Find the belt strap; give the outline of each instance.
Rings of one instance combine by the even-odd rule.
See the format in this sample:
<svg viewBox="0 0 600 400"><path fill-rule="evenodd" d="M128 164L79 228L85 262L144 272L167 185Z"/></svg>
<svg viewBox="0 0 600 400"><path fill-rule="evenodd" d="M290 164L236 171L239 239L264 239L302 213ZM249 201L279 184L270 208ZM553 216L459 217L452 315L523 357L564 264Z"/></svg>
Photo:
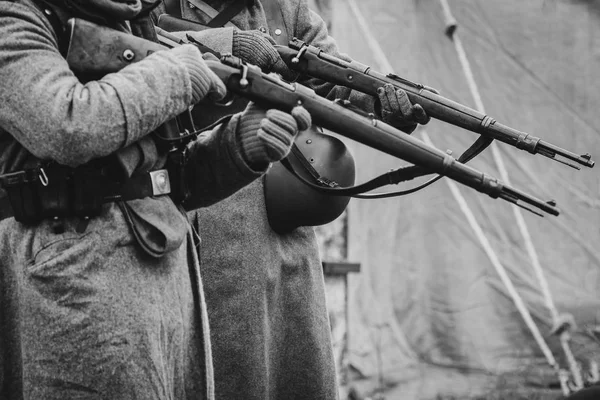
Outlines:
<svg viewBox="0 0 600 400"><path fill-rule="evenodd" d="M190 3L211 19L207 24L207 26L212 28L225 26L226 25L230 25L230 20L241 12L245 8L253 5L255 0L235 0L219 13L219 12L209 5L201 1L194 0ZM178 18L182 18L182 14L181 5L179 0L163 0L166 13Z"/></svg>
<svg viewBox="0 0 600 400"><path fill-rule="evenodd" d="M248 6L250 2L247 0L235 0L230 4L207 24L210 27L216 28L217 27L221 27L231 20L234 17L239 14L242 10Z"/></svg>
<svg viewBox="0 0 600 400"><path fill-rule="evenodd" d="M236 0L220 13L211 6L200 0L193 0L192 4L210 18L213 18L205 26L209 27L236 26L231 24L231 19L241 12L244 7L249 7L254 4L254 0ZM261 3L264 11L271 35L277 44L287 46L289 39L288 32L282 10L278 0L263 0ZM164 0L165 7L167 14L171 15L180 19L182 18L179 0Z"/></svg>
<svg viewBox="0 0 600 400"><path fill-rule="evenodd" d="M154 196L159 196L171 193L171 187L168 173L166 169L159 169L161 170L152 171L148 173L134 175L130 178L121 184L116 184L106 190L101 201L104 204L119 201L126 201ZM0 199L0 221L15 216L7 195L3 195ZM65 196L69 195L65 193Z"/></svg>
<svg viewBox="0 0 600 400"><path fill-rule="evenodd" d="M115 196L110 194L104 198L104 202L111 202L117 200L127 201L128 200L139 199L147 197L169 194L171 190L169 175L166 169L160 169L147 173L134 175L121 185L121 190Z"/></svg>

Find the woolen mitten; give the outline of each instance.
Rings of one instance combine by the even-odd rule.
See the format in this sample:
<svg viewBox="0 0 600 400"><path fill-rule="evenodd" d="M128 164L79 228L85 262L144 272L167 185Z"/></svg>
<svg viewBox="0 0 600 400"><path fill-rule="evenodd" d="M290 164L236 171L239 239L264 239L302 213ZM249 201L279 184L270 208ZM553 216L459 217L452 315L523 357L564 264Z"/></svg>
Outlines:
<svg viewBox="0 0 600 400"><path fill-rule="evenodd" d="M378 88L377 92L381 108L380 113L381 117L384 122L401 130L406 133L412 133L416 128L417 124L427 124L430 118L422 107L418 104L413 105L408 97L407 93L403 90L395 88L392 84L386 84L382 87Z"/></svg>
<svg viewBox="0 0 600 400"><path fill-rule="evenodd" d="M290 81L295 79L297 74L289 69L279 54L275 47L276 43L271 37L257 30L243 31L237 30L233 32L232 54L250 64L258 65L264 72L274 72L279 74L285 79Z"/></svg>
<svg viewBox="0 0 600 400"><path fill-rule="evenodd" d="M198 49L192 45L182 45L169 50L175 57L186 65L190 76L192 91L192 101L194 105L205 97L210 94L212 99L216 101L225 97L227 91L225 86L221 79L209 68Z"/></svg>
<svg viewBox="0 0 600 400"><path fill-rule="evenodd" d="M280 160L289 154L290 150L298 131L307 129L311 124L311 117L307 110L300 106L296 107L289 113L274 109L265 110L251 101L240 117L238 128L239 140L243 156L249 164L260 166Z"/></svg>

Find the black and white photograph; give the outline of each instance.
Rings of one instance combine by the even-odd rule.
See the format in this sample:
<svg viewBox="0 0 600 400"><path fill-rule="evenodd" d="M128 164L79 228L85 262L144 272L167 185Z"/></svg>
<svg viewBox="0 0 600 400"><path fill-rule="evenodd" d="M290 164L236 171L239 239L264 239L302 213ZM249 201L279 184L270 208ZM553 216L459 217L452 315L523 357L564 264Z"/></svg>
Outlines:
<svg viewBox="0 0 600 400"><path fill-rule="evenodd" d="M0 400L600 400L600 174L595 163L600 156L600 1L587 0L0 0Z"/></svg>

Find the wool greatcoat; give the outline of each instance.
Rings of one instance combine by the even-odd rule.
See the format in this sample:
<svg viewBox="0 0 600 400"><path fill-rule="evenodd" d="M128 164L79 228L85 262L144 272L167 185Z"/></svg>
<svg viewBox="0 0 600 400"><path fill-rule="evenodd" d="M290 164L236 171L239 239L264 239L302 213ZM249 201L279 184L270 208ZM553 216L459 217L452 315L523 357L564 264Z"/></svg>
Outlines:
<svg viewBox="0 0 600 400"><path fill-rule="evenodd" d="M292 400L297 399L328 400L337 398L336 371L326 304L323 271L314 229L310 227L302 227L281 236L269 227L265 210L264 179L259 179L221 203L192 212L191 217L201 236L200 256L210 322L215 371L215 391L218 399L271 400ZM278 0L289 39L296 37L329 53L348 60L347 56L340 54L322 19L308 8L306 0ZM373 111L375 99L313 78L302 82L323 96L350 100L365 110ZM268 34L270 27L263 6L264 0L256 0L231 20L235 27L244 30L266 29ZM226 27L199 32L197 37L204 44L220 52L232 52L232 28ZM208 22L198 0L180 2L183 18L202 23ZM206 0L207 4L220 12L228 2ZM157 16L167 11L162 5L154 12Z"/></svg>
<svg viewBox="0 0 600 400"><path fill-rule="evenodd" d="M24 225L11 218L0 221L0 399L62 400L67 399L130 399L161 400L213 398L212 365L207 318L197 256L193 248L190 226L185 216L166 195L130 201L125 204L106 203L98 217L92 218L86 228L78 217L47 220L35 225ZM164 121L187 110L193 97L189 68L201 54L194 46L184 46L177 54L161 51L102 79L83 84L73 74L58 49L57 37L47 18L28 0L0 1L0 175L49 159L74 167L137 143ZM188 168L193 177L192 204L196 207L212 204L256 179L265 171L255 171L244 161L235 134L239 116L202 136L189 147L192 160ZM124 207L151 232L148 236L166 251L162 257L152 257L141 251L123 212ZM0 188L0 197L7 195Z"/></svg>

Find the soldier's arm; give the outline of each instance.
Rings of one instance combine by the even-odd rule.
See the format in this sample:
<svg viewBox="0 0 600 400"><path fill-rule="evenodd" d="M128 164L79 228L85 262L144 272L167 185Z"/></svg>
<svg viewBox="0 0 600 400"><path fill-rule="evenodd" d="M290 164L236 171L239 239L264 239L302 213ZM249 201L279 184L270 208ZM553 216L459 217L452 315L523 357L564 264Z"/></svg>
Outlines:
<svg viewBox="0 0 600 400"><path fill-rule="evenodd" d="M193 95L189 69L190 60L201 55L192 45L175 53L158 52L139 62L125 68L117 73L106 75L103 79L83 84L75 76L58 50L57 40L49 23L41 13L20 4L1 2L2 23L0 30L0 125L33 154L41 159L54 160L64 165L75 166L96 158L108 155L146 135L162 123L186 110L191 103Z"/></svg>
<svg viewBox="0 0 600 400"><path fill-rule="evenodd" d="M186 171L191 196L184 206L189 210L210 205L229 196L258 178L265 173L268 165L256 166L249 163L243 157L237 133L236 134L241 114L235 114L229 122L220 125L211 130L201 134L189 147L190 156Z"/></svg>

